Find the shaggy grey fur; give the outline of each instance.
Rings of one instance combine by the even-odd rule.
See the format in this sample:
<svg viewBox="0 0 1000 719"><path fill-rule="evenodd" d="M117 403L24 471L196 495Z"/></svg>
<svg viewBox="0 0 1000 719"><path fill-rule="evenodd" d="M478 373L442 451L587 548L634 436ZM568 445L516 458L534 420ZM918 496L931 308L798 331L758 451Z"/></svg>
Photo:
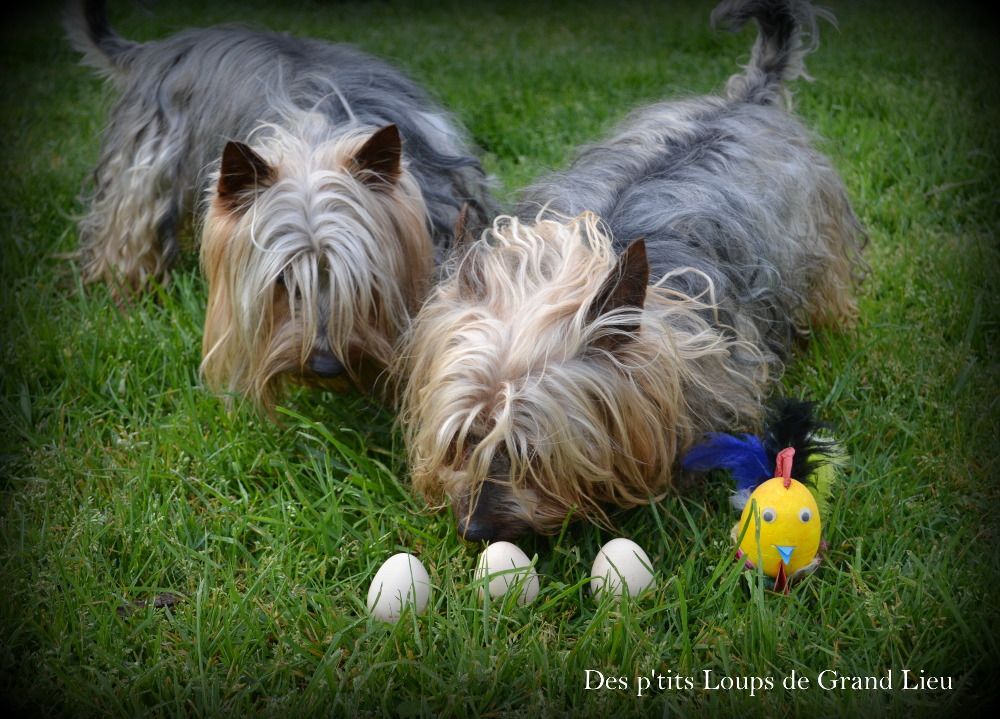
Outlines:
<svg viewBox="0 0 1000 719"><path fill-rule="evenodd" d="M524 190L517 214L529 222L544 208L543 217L574 216L587 210L597 213L612 231L619 254L632 239L645 238L651 283L674 289L683 296L705 298L710 286L714 291L713 325L738 329L752 323L775 361L785 355L796 332L804 332L808 321L801 310L805 298L830 270L830 264L852 263L846 272L857 274L861 267L859 250L863 232L850 207L842 181L826 157L813 148L810 132L785 109L784 82L805 75L802 58L818 44L817 15L828 16L803 2L763 0L722 2L712 14L713 23L735 31L752 17L761 28L748 67L729 81L725 95L659 103L637 110L607 140L584 149L568 170L545 177Z"/></svg>
<svg viewBox="0 0 1000 719"><path fill-rule="evenodd" d="M396 123L403 139L404 157L423 191L438 255L450 244L459 208L465 203L484 221L494 214L487 181L463 131L431 97L405 74L385 62L347 46L236 27L217 27L185 31L158 41L138 44L113 33L105 16L103 2L89 1L68 11L66 25L71 42L87 62L109 76L120 91L102 139L100 157L94 172L89 214L79 223L87 279L110 279L107 265L136 286L149 276L165 274L176 256L178 231L199 207L208 181L228 139L245 139L263 123L282 124L289 115L303 111L321 112L335 128L379 127ZM152 254L137 270L135 255Z"/></svg>

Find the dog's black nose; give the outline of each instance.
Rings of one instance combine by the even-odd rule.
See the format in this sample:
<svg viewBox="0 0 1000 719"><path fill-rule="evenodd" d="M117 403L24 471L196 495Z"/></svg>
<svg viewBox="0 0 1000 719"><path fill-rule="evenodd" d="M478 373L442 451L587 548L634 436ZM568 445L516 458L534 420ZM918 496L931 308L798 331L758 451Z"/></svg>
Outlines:
<svg viewBox="0 0 1000 719"><path fill-rule="evenodd" d="M456 527L459 535L466 540L475 542L479 541L483 542L495 539L496 532L496 528L492 523L479 518L458 518Z"/></svg>
<svg viewBox="0 0 1000 719"><path fill-rule="evenodd" d="M316 350L311 353L308 362L308 369L314 374L322 378L333 378L342 374L345 368L339 360L329 351Z"/></svg>

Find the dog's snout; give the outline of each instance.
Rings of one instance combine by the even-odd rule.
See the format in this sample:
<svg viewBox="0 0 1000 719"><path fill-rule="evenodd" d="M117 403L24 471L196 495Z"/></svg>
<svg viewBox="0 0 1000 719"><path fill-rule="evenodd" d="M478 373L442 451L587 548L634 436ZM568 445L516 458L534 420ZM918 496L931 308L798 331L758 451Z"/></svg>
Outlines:
<svg viewBox="0 0 1000 719"><path fill-rule="evenodd" d="M470 507L469 497L453 500L457 533L466 540L478 542L514 539L528 531L528 524L511 510L516 504L509 486L501 482L487 481L481 485L474 499L475 505Z"/></svg>
<svg viewBox="0 0 1000 719"><path fill-rule="evenodd" d="M482 542L491 541L496 538L496 528L492 523L481 518L473 517L463 517L459 516L457 520L457 530L460 536L468 541L477 542Z"/></svg>
<svg viewBox="0 0 1000 719"><path fill-rule="evenodd" d="M494 513L488 514L476 512L471 516L460 514L456 514L456 528L458 533L463 539L473 542L486 542L504 540L513 540L527 533L530 528L526 522L510 514L502 513Z"/></svg>
<svg viewBox="0 0 1000 719"><path fill-rule="evenodd" d="M316 375L323 378L333 378L343 374L345 368L338 358L331 352L324 350L315 350L309 355L308 366L309 370Z"/></svg>
<svg viewBox="0 0 1000 719"><path fill-rule="evenodd" d="M491 482L484 482L475 497L466 497L456 500L453 505L456 519L456 528L460 536L469 541L490 541L498 538L497 531L499 524L497 520L496 507L498 497L502 492L498 486Z"/></svg>

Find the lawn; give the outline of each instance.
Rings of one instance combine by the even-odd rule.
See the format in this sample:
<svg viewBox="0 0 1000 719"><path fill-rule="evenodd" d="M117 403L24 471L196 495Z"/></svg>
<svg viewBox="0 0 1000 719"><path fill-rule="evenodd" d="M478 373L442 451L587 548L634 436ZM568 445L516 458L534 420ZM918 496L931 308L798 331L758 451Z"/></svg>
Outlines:
<svg viewBox="0 0 1000 719"><path fill-rule="evenodd" d="M74 219L112 95L63 42L54 3L39 2L6 18L0 33L0 212L2 364L0 379L0 696L29 713L65 716L450 715L948 715L984 704L997 672L1000 589L998 485L988 466L998 455L998 274L1000 59L990 22L974 12L904 2L842 4L809 65L815 83L796 83L796 108L841 171L870 238L859 324L847 332L818 334L789 367L782 392L816 399L854 459L824 521L829 550L823 567L788 596L774 595L732 561L727 481L723 477L616 518L619 532L646 548L658 572L655 592L636 603L594 602L585 581L598 547L614 535L591 525L569 525L559 536L521 541L542 576L540 597L528 608L479 601L472 576L478 549L457 538L449 513L434 513L412 494L393 412L363 396L294 391L274 423L244 408L230 413L200 386L197 370L206 290L191 252L171 282L120 313L105 287L84 287L67 253L76 246ZM595 139L632 107L658 98L717 90L747 56L753 31L731 36L709 31L710 2L441 4L413 2L184 2L111 4L113 24L128 38L151 39L183 27L237 21L352 43L397 62L432 90L471 130L506 200L539 173L564 164L578 144ZM368 617L364 601L371 577L384 560L398 551L414 552L425 562L435 587L430 611L389 626ZM822 676L893 676L894 691L818 687ZM903 671L949 679L953 689L901 691ZM626 680L614 688L586 689L587 669ZM665 687L638 693L638 676L664 675ZM772 688L748 690L737 677L771 678ZM809 688L784 688L793 671Z"/></svg>

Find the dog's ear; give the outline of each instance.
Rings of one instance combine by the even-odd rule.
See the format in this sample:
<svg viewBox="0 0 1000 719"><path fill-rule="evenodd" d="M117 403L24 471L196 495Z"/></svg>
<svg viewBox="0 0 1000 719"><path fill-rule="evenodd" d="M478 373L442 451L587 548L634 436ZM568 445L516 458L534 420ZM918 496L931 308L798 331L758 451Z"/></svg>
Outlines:
<svg viewBox="0 0 1000 719"><path fill-rule="evenodd" d="M452 250L453 256L459 259L457 274L459 282L459 291L463 297L474 298L481 292L484 284L479 270L469 251L482 232L485 227L481 225L473 215L468 202L462 204L462 206L455 224L454 239Z"/></svg>
<svg viewBox="0 0 1000 719"><path fill-rule="evenodd" d="M231 141L226 144L223 152L217 189L218 198L225 208L234 212L244 207L249 196L272 183L275 178L275 171L263 158L247 145L241 142Z"/></svg>
<svg viewBox="0 0 1000 719"><path fill-rule="evenodd" d="M483 228L478 226L471 216L472 212L468 202L464 202L460 210L455 223L454 234L454 247L457 249L464 249L473 243L479 236Z"/></svg>
<svg viewBox="0 0 1000 719"><path fill-rule="evenodd" d="M351 171L361 181L374 188L390 186L396 183L401 173L402 143L398 128L394 123L377 130L354 155Z"/></svg>
<svg viewBox="0 0 1000 719"><path fill-rule="evenodd" d="M649 268L644 239L637 239L619 256L615 266L605 279L588 310L587 321L592 322L611 311L622 308L643 308L649 279ZM602 349L613 350L628 339L627 335L637 332L639 328L633 321L616 326L615 331L604 336L598 341Z"/></svg>

